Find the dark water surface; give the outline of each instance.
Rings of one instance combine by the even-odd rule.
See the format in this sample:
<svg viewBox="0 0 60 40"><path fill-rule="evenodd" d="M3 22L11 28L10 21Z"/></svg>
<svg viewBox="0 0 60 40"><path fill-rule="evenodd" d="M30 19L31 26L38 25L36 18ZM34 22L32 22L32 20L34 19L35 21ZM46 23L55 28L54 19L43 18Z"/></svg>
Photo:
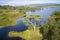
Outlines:
<svg viewBox="0 0 60 40"><path fill-rule="evenodd" d="M7 40L8 36L8 34L10 31L14 31L19 32L24 31L28 29L28 28L23 22L21 17L19 20L18 18L18 24L17 25L4 28L0 29L0 40ZM47 18L52 14L52 12L60 10L60 8L48 8L50 9L39 10L32 12L31 11L27 12L27 16L28 15L32 14L30 13L42 15L44 19L44 20L41 21L41 23L42 25L45 21L46 23Z"/></svg>
<svg viewBox="0 0 60 40"><path fill-rule="evenodd" d="M25 29L29 29L28 28L23 22L21 18L19 19L18 20L18 24L14 26L10 26L5 28L0 29L0 40L7 40L8 38L8 33L11 31L21 32L27 30Z"/></svg>

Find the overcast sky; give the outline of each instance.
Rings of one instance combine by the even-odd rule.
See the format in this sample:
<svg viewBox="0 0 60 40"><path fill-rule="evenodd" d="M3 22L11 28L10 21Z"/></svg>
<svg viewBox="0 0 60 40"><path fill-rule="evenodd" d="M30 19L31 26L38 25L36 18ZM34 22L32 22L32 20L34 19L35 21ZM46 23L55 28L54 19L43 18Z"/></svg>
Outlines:
<svg viewBox="0 0 60 40"><path fill-rule="evenodd" d="M48 3L55 3L60 4L60 0L0 0L0 5L11 5L15 6L20 5L32 4L37 4Z"/></svg>

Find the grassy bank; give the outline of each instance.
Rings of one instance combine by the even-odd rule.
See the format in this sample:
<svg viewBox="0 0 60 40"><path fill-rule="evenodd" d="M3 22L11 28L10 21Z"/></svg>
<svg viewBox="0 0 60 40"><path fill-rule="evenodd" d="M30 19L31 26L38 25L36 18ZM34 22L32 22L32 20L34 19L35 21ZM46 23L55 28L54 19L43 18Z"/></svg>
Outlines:
<svg viewBox="0 0 60 40"><path fill-rule="evenodd" d="M29 28L29 29L23 32L18 32L10 31L8 34L9 37L21 37L27 40L42 40L42 37L39 31L39 29L38 27L36 31L32 31L34 30L32 29Z"/></svg>

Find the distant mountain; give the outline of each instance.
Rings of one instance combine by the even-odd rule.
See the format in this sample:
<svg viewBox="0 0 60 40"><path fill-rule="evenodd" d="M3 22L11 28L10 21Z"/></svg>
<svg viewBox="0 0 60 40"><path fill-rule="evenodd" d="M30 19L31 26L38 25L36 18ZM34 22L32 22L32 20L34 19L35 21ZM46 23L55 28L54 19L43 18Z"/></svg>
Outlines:
<svg viewBox="0 0 60 40"><path fill-rule="evenodd" d="M39 7L46 6L60 6L60 4L56 4L50 3L47 3L43 4L31 4L27 6L41 6Z"/></svg>

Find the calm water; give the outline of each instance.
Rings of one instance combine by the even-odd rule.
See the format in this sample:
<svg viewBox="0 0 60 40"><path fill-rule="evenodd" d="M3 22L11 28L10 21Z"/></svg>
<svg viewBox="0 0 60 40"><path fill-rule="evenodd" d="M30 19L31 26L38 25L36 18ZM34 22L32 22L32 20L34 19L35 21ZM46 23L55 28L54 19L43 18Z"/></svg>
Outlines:
<svg viewBox="0 0 60 40"><path fill-rule="evenodd" d="M19 19L18 20L18 24L14 26L10 26L5 28L0 29L0 40L7 40L8 34L10 31L14 31L19 32L24 31L29 28L23 23L23 22L21 18Z"/></svg>
<svg viewBox="0 0 60 40"><path fill-rule="evenodd" d="M60 9L60 8L48 8L50 9L39 10L33 11L29 11L25 14L29 15L32 14L38 14L40 15L45 19L41 21L40 24L45 24L47 22L47 18L55 11L59 11Z"/></svg>
<svg viewBox="0 0 60 40"><path fill-rule="evenodd" d="M18 18L18 24L17 24L14 26L12 26L0 29L0 40L6 40L7 36L8 38L8 34L10 31L14 31L19 32L24 31L28 29L28 28L23 22L21 17L19 20ZM32 12L34 11L30 11L26 12L26 15L30 15L31 13L35 14L39 14L39 15L43 16L44 20L41 21L41 24L45 23L48 17L49 16L53 13L52 12L60 10L60 8L48 8L50 9L39 10Z"/></svg>

